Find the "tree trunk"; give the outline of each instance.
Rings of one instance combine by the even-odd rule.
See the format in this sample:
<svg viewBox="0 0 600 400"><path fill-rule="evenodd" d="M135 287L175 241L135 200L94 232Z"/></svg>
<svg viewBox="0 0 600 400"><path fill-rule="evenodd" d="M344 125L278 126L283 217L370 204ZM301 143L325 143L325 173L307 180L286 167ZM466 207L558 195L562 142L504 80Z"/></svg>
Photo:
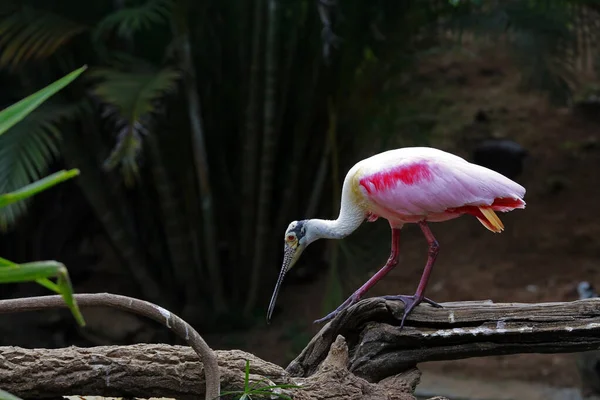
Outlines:
<svg viewBox="0 0 600 400"><path fill-rule="evenodd" d="M176 40L179 46L180 64L184 72L184 83L192 134L192 146L200 196L202 214L203 236L204 244L202 248L206 256L206 265L211 285L211 292L213 296L213 305L218 314L228 308L223 292L223 286L218 255L216 227L215 223L212 193L203 126L201 104L197 88L196 72L193 60L187 17L184 6L180 4L178 10L180 14L176 15L174 26L176 33Z"/></svg>
<svg viewBox="0 0 600 400"><path fill-rule="evenodd" d="M306 149L311 137L309 133L313 122L315 118L315 112L313 104L317 97L317 86L319 78L320 66L320 62L314 61L309 88L305 91L307 97L300 108L304 111L299 114L298 121L295 125L293 133L293 145L291 151L290 161L284 188L282 192L279 209L274 226L277 229L284 229L286 224L286 219L291 213L294 196L297 192L301 174L304 172L303 167L303 159L306 155Z"/></svg>
<svg viewBox="0 0 600 400"><path fill-rule="evenodd" d="M264 116L264 132L262 145L261 158L256 230L252 271L247 300L244 311L246 315L250 314L256 305L258 293L261 286L261 276L265 264L269 264L271 258L266 256L271 248L269 235L272 231L272 224L271 219L274 214L271 209L272 204L273 174L277 136L276 125L277 77L277 54L278 0L268 0L268 24L266 48L266 61Z"/></svg>
<svg viewBox="0 0 600 400"><path fill-rule="evenodd" d="M398 328L403 312L403 303L370 297L342 312L319 332L301 353L285 370L242 351L217 351L217 360L212 362L213 376L221 376L221 390L241 390L244 384L246 359L250 364L250 381L254 383L263 380L265 385L296 385L300 387L282 389L283 393L297 400L341 398L345 399L398 400L414 400L414 391L420 376L415 364L422 362L508 354L577 352L597 349L600 344L600 298L561 303L523 304L495 304L489 301L445 303L441 309L420 304L409 316L403 329ZM83 395L191 398L202 394L205 381L201 379L204 366L189 348L156 344L56 349L24 349L16 347L0 347L0 387L24 398L41 398L62 395ZM40 301L47 304L50 297L55 306L65 306L59 296L45 296L31 299L0 300L0 313L15 311L18 303L21 311L40 309ZM157 319L186 336L185 324L164 310L149 306L146 311ZM111 295L76 295L81 307L95 305L87 300Z"/></svg>
<svg viewBox="0 0 600 400"><path fill-rule="evenodd" d="M249 81L250 82L243 140L241 171L241 213L240 262L250 263L254 254L252 250L254 242L253 237L255 230L256 182L259 142L260 112L259 98L260 92L260 61L261 43L263 28L263 0L254 0L254 12L252 28L253 33L252 40L252 50Z"/></svg>
<svg viewBox="0 0 600 400"><path fill-rule="evenodd" d="M190 348L157 344L141 344L128 346L104 346L89 348L70 347L65 349L27 349L15 347L0 347L0 387L25 399L34 398L38 399L69 395L104 396L150 398L164 397L182 399L196 399L204 394L205 383L203 365ZM420 372L415 368L375 383L370 383L347 370L348 349L341 335L332 347L328 357L313 376L306 378L293 378L280 367L238 350L216 351L217 355L222 391L243 390L246 360L250 362L250 384L263 380L258 386L290 384L300 388L280 389L280 393L286 394L295 400L324 400L329 399L360 400L415 400L413 392L420 378ZM238 395L234 397L222 397L239 399Z"/></svg>
<svg viewBox="0 0 600 400"><path fill-rule="evenodd" d="M177 282L175 286L183 289L186 298L181 316L194 326L202 321L202 299L198 290L200 277L195 274L194 258L190 244L190 233L182 212L183 208L178 199L164 164L158 138L153 134L149 134L144 142L148 147L151 160L150 164L162 214L162 223L164 227L172 268Z"/></svg>
<svg viewBox="0 0 600 400"><path fill-rule="evenodd" d="M557 353L593 350L600 347L600 298L560 303L522 304L518 303L496 304L489 301L442 303L443 309L420 304L407 318L404 329L398 328L405 309L402 302L385 300L380 298L371 298L362 301L344 311L318 332L297 358L285 369L294 376L309 376L315 372L317 366L325 358L330 347L339 334L347 337L352 351L348 370L369 381L376 381L391 374L414 366L420 362L459 359L474 357L526 353Z"/></svg>
<svg viewBox="0 0 600 400"><path fill-rule="evenodd" d="M68 165L79 168L82 172L77 182L107 234L112 244L123 259L125 265L129 270L143 298L166 307L172 307L173 303L168 295L160 286L154 277L150 274L146 259L139 249L138 245L119 214L114 211L117 201L111 200L111 191L105 188L103 177L98 166L94 164L83 143L74 134L66 131L64 140L62 142L62 152Z"/></svg>

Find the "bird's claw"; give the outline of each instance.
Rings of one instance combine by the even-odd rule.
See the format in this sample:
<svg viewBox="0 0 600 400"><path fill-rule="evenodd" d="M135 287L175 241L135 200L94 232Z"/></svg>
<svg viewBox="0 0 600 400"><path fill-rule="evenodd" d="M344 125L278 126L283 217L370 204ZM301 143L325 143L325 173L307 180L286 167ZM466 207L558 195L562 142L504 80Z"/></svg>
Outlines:
<svg viewBox="0 0 600 400"><path fill-rule="evenodd" d="M422 302L424 302L436 308L443 308L439 303L435 302L428 298L415 295L410 296L406 295L389 295L387 296L382 296L383 299L390 300L399 300L403 302L405 306L403 316L401 321L400 328L402 328L405 322L406 317L410 314L413 309Z"/></svg>
<svg viewBox="0 0 600 400"><path fill-rule="evenodd" d="M422 301L423 302L428 304L434 307L435 308L442 308L444 307L440 304L436 302L431 300L431 299L424 297Z"/></svg>
<svg viewBox="0 0 600 400"><path fill-rule="evenodd" d="M331 320L336 316L342 311L347 308L355 304L360 298L360 296L355 293L352 295L332 312L328 314L324 317L320 319L313 321L314 324L326 322Z"/></svg>

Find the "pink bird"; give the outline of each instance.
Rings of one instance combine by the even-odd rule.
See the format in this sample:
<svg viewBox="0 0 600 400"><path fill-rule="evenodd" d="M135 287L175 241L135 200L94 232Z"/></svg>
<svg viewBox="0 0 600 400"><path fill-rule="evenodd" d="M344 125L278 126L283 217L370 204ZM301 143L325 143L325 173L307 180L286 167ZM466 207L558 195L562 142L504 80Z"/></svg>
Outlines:
<svg viewBox="0 0 600 400"><path fill-rule="evenodd" d="M418 223L429 245L428 259L415 294L411 296L405 295L383 296L387 299L402 301L405 305L401 328L407 316L419 303L424 302L436 307L441 305L423 296L439 250L439 245L427 223L446 221L467 214L475 216L485 228L493 232L500 232L505 228L496 213L525 208L525 188L497 172L469 162L455 155L434 148L414 147L387 151L358 162L348 172L343 183L340 213L336 220L311 219L291 222L286 231L283 264L268 310L267 321L270 321L277 296L284 277L297 261L300 255L309 244L320 238L342 239L357 229L365 220L374 221L380 217L388 220L392 231L391 253L386 264L334 311L316 322L323 322L331 319L344 309L357 302L368 290L398 264L400 232L405 223Z"/></svg>

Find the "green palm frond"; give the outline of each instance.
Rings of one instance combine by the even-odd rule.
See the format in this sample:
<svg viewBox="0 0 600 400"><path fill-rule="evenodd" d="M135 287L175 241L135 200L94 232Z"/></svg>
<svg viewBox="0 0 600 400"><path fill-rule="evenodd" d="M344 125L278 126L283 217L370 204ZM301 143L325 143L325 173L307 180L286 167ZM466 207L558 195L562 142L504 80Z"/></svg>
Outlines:
<svg viewBox="0 0 600 400"><path fill-rule="evenodd" d="M137 173L137 157L141 148L141 139L143 134L147 133L158 102L167 94L175 90L180 73L172 68L165 68L159 71L129 72L123 72L112 69L97 69L89 75L102 80L95 87L93 91L105 105L107 116L113 117L118 132L116 145L109 157L105 162L105 168L111 169L120 164L126 183L131 185Z"/></svg>
<svg viewBox="0 0 600 400"><path fill-rule="evenodd" d="M13 69L30 60L42 60L52 55L62 46L69 42L72 38L86 30L86 26L52 13L24 6L7 13L0 13L0 67L8 67Z"/></svg>
<svg viewBox="0 0 600 400"><path fill-rule="evenodd" d="M172 0L149 0L144 4L139 6L123 8L113 12L98 22L93 32L93 37L96 42L100 42L103 36L111 32L122 38L129 38L136 32L147 29L156 24L166 23L171 15Z"/></svg>
<svg viewBox="0 0 600 400"><path fill-rule="evenodd" d="M59 154L58 142L60 138L60 134L57 125L63 118L71 117L75 111L75 106L67 106L50 103L46 103L32 113L25 119L8 130L4 135L0 136L0 193L8 193L21 188L41 178L46 174L49 165ZM28 205L28 201L22 201L7 206L0 209L0 230L4 231L13 225L19 217L25 212Z"/></svg>

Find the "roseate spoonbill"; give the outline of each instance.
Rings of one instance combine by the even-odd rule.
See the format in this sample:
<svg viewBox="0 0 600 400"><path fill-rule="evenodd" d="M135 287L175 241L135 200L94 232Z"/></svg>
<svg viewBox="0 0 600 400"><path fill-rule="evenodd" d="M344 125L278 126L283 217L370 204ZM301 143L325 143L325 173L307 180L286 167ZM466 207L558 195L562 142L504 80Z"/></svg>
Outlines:
<svg viewBox="0 0 600 400"><path fill-rule="evenodd" d="M342 239L357 229L365 219L372 222L381 217L387 219L392 230L391 253L387 262L382 268L335 310L317 322L330 320L342 310L357 302L366 291L398 264L400 232L405 223L418 223L429 245L428 259L414 296L400 295L383 297L402 301L406 305L401 323L402 328L406 317L419 303L424 302L436 307L440 305L425 297L424 293L439 249L438 243L428 226L428 222L441 222L467 214L473 215L491 232L500 232L505 228L495 212L505 212L525 207L523 187L497 172L469 162L457 156L434 148L413 147L387 151L360 161L349 170L343 183L340 212L336 220L311 219L291 222L285 233L283 263L268 310L267 321L270 321L277 296L284 277L297 261L306 247L319 238Z"/></svg>

